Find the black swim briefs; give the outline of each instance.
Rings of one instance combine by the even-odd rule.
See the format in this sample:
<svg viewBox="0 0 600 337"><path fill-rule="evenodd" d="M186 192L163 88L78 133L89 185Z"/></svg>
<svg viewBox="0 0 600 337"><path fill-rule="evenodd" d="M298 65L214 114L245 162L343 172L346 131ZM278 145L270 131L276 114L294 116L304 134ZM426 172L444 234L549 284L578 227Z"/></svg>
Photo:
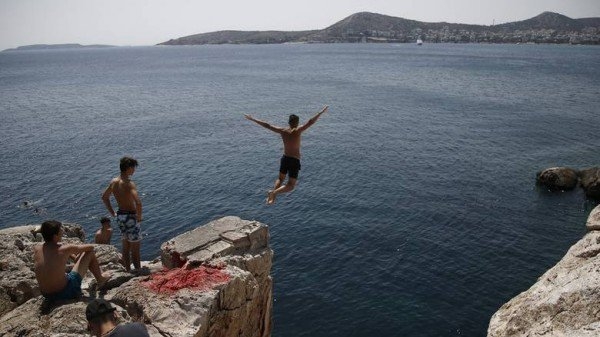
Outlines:
<svg viewBox="0 0 600 337"><path fill-rule="evenodd" d="M283 155L280 162L280 168L279 172L283 174L288 174L290 178L292 178L297 179L299 172L301 168L300 161L298 158L291 157L289 156Z"/></svg>

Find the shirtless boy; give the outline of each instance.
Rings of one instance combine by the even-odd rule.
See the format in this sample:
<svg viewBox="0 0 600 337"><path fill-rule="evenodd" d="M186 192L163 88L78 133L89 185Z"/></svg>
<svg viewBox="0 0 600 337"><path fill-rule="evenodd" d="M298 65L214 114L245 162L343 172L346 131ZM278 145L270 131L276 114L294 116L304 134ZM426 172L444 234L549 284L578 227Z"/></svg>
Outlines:
<svg viewBox="0 0 600 337"><path fill-rule="evenodd" d="M111 239L112 235L112 231L110 219L106 217L103 217L100 219L101 227L95 234L95 237L94 242L97 244L110 244Z"/></svg>
<svg viewBox="0 0 600 337"><path fill-rule="evenodd" d="M133 175L138 164L137 160L129 157L123 157L120 161L120 175L112 179L102 196L103 202L110 214L117 219L122 236L122 257L124 266L128 272L130 270L132 261L136 270L140 270L140 247L141 233L140 224L142 221L142 204L137 191L136 186L129 178ZM115 213L110 200L110 195L113 195L118 205L118 209Z"/></svg>
<svg viewBox="0 0 600 337"><path fill-rule="evenodd" d="M269 205L274 203L278 194L289 192L293 190L297 182L298 175L301 168L300 161L300 157L301 137L302 133L315 123L323 113L327 111L328 106L324 106L323 109L310 119L306 124L299 126L299 117L294 114L290 115L287 128L273 126L266 122L256 119L249 115L244 115L246 119L254 122L261 126L281 135L284 147L284 153L281 159L280 164L279 175L275 183L273 190L269 190L266 202ZM287 174L289 179L286 184L282 185Z"/></svg>
<svg viewBox="0 0 600 337"><path fill-rule="evenodd" d="M94 251L94 245L90 244L64 244L60 243L63 233L62 225L59 221L50 220L43 223L40 230L44 240L43 244L34 247L34 261L35 273L42 295L51 301L75 299L81 296L81 283L86 274L89 269L96 279L100 288L109 280L109 274L102 274L96 257ZM71 272L65 273L66 266L70 256L80 254Z"/></svg>

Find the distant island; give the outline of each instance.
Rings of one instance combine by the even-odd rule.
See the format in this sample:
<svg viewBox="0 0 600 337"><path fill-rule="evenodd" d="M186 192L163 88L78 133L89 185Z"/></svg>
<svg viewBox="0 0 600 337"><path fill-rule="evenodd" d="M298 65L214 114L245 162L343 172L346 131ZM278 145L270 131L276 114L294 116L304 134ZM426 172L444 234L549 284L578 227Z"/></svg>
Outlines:
<svg viewBox="0 0 600 337"><path fill-rule="evenodd" d="M546 12L527 20L488 26L448 23L429 23L366 12L361 12L352 15L322 30L294 31L221 31L191 35L163 42L158 45L243 44L317 43L413 43L420 39L426 43L537 43L560 44L583 44L596 45L600 44L600 17L573 19L558 13Z"/></svg>
<svg viewBox="0 0 600 337"><path fill-rule="evenodd" d="M22 46L15 48L3 50L6 51L25 51L38 50L61 49L68 49L91 48L102 48L115 47L111 45L84 45L72 43L73 44L38 44Z"/></svg>

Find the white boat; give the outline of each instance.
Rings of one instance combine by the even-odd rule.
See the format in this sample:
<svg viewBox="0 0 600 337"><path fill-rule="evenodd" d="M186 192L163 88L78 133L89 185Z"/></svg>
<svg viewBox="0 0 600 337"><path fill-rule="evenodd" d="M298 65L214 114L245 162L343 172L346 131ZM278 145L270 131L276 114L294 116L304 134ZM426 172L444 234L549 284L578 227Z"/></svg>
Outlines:
<svg viewBox="0 0 600 337"><path fill-rule="evenodd" d="M416 40L416 44L419 45L419 46L423 44L423 42L420 38Z"/></svg>

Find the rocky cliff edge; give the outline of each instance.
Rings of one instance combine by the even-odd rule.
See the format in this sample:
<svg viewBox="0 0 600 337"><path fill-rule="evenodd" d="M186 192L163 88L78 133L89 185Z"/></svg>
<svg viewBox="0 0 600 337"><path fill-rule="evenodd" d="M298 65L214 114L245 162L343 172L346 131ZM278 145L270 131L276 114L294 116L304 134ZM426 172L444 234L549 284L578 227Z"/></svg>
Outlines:
<svg viewBox="0 0 600 337"><path fill-rule="evenodd" d="M600 205L593 209L588 218L586 225L589 232L579 241L571 247L565 256L552 268L542 275L534 285L505 304L492 316L488 329L488 337L542 336L547 337L585 337L600 336Z"/></svg>
<svg viewBox="0 0 600 337"><path fill-rule="evenodd" d="M161 245L161 257L153 261L142 263L142 272L136 275L126 272L119 262L120 255L113 245L97 245L95 251L103 271L109 271L113 275L106 290L98 291L90 273L84 279L82 286L84 294L83 299L50 304L40 294L33 270L32 247L42 241L40 234L34 235L30 232L36 226L23 226L0 230L0 336L88 336L85 308L90 298L101 297L111 302L117 307L121 322L140 321L146 325L151 336L194 336L199 337L212 336L269 337L271 332L272 294L272 280L270 275L273 253L269 246L268 227L261 223L228 216L214 221L178 236ZM65 232L63 242L81 242L85 237L80 225L64 224Z"/></svg>

